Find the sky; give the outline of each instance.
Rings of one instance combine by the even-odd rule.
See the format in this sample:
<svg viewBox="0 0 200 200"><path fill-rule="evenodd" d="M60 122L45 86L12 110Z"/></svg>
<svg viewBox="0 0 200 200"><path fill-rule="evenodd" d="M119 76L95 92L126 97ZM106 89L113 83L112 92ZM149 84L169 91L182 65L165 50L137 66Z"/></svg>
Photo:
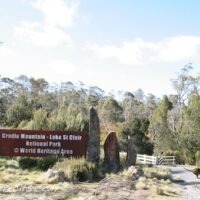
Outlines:
<svg viewBox="0 0 200 200"><path fill-rule="evenodd" d="M97 86L106 91L126 91L133 92L139 89L143 90L145 94L153 94L159 97L163 95L173 94L174 92L171 82L185 65L192 63L193 67L192 74L197 75L200 71L200 28L199 24L200 14L199 10L200 6L200 0L166 0L92 0L0 0L0 41L4 43L0 45L0 76L14 78L22 74L30 77L39 78L43 78L50 83L57 83L70 81L75 83L80 81L89 86Z"/></svg>

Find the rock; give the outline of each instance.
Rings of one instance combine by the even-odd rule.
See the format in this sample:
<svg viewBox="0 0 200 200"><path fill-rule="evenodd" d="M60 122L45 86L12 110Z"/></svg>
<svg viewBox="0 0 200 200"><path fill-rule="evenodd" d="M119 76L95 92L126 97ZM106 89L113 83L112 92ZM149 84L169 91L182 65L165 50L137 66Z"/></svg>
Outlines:
<svg viewBox="0 0 200 200"><path fill-rule="evenodd" d="M104 162L104 167L106 171L111 172L115 172L119 171L120 167L119 151L117 139L116 134L115 132L110 132L106 139L105 143L104 144L104 151L105 155Z"/></svg>
<svg viewBox="0 0 200 200"><path fill-rule="evenodd" d="M47 169L49 170L43 174L40 178L39 180L42 182L50 183L54 183L63 182L65 181L65 175L63 171L61 170L56 171L58 170Z"/></svg>
<svg viewBox="0 0 200 200"><path fill-rule="evenodd" d="M98 165L100 154L100 131L99 120L98 115L96 111L92 106L90 109L90 114L89 131L88 148L87 150L88 154L88 161L95 163L97 165Z"/></svg>
<svg viewBox="0 0 200 200"><path fill-rule="evenodd" d="M137 179L142 176L144 175L144 173L142 169L138 167L134 166L130 166L124 173L124 175L128 177L133 179Z"/></svg>
<svg viewBox="0 0 200 200"><path fill-rule="evenodd" d="M139 177L138 181L142 182L146 182L147 181L146 177L142 176L144 177Z"/></svg>
<svg viewBox="0 0 200 200"><path fill-rule="evenodd" d="M132 139L130 138L128 138L128 146L127 153L126 162L126 166L129 167L136 164L137 154L135 146Z"/></svg>

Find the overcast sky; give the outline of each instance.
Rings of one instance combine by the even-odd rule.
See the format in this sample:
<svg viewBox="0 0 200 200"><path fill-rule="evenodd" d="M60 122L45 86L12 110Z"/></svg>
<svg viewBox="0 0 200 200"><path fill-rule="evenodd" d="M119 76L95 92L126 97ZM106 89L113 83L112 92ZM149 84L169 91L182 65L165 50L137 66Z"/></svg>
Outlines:
<svg viewBox="0 0 200 200"><path fill-rule="evenodd" d="M87 85L97 86L106 91L115 90L121 90L133 92L140 88L147 94L151 93L157 96L174 93L169 79L175 78L178 71L188 63L193 63L193 71L194 75L200 72L200 28L199 24L200 14L199 10L200 6L200 0L96 0L0 0L0 41L4 42L0 47L0 75L12 78L16 77L22 74L29 77L40 78L44 78L49 82L54 82L69 81L76 82L81 81Z"/></svg>

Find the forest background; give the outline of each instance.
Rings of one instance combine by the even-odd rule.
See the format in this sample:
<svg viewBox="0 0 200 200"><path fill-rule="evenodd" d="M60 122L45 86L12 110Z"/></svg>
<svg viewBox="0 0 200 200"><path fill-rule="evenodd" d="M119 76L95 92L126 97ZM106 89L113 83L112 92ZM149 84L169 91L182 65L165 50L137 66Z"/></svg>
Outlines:
<svg viewBox="0 0 200 200"><path fill-rule="evenodd" d="M191 76L192 65L187 63L177 74L176 78L171 80L172 86L176 93L169 95L164 95L161 99L152 94L145 95L141 88L134 92L125 91L120 99L111 93L107 94L100 88L96 86L87 86L80 82L78 85L68 81L57 84L48 83L45 79L41 78L37 79L23 75L13 79L0 76L0 128L12 128L38 130L89 130L89 109L92 105L97 111L99 116L101 129L101 143L102 145L109 131L111 130L117 133L121 152L126 150L127 138L130 137L134 140L138 153L152 155L175 155L178 163L186 164L195 164L195 154L199 154L200 148L200 75ZM159 86L162 87L162 82Z"/></svg>

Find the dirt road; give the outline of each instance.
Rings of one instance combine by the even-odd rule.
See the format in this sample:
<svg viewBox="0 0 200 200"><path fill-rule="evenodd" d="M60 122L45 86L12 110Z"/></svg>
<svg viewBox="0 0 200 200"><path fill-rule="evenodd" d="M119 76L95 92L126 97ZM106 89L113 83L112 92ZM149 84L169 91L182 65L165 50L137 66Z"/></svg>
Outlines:
<svg viewBox="0 0 200 200"><path fill-rule="evenodd" d="M187 200L200 200L200 174L198 180L195 175L191 172L185 169L190 169L189 167L177 166L178 167L173 167L171 168L173 177L179 178L184 181L181 181L179 182L174 185L176 187L181 187L182 193L182 198L180 199Z"/></svg>

